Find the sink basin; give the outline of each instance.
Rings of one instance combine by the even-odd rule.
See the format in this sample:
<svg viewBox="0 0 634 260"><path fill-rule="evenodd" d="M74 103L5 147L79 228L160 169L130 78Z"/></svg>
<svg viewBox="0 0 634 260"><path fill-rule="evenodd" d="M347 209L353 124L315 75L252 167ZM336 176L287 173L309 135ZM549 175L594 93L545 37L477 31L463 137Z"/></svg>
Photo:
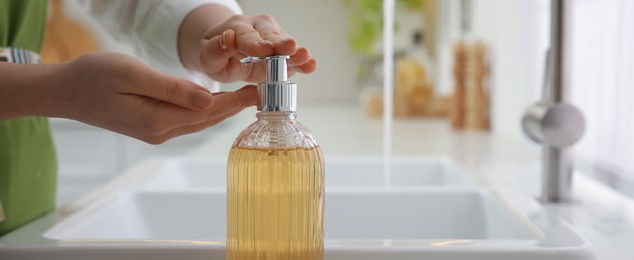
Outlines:
<svg viewBox="0 0 634 260"><path fill-rule="evenodd" d="M438 158L392 158L392 175L383 175L382 157L326 157L325 259L368 260L388 259L393 260L471 260L476 259L499 260L585 260L596 259L594 248L559 218L551 215L534 199L513 191L492 190L475 184L473 180L449 160ZM208 259L225 259L225 158L174 157L147 160L91 193L0 238L0 259Z"/></svg>
<svg viewBox="0 0 634 260"><path fill-rule="evenodd" d="M526 226L506 212L481 192L470 190L404 191L386 190L384 191L335 191L326 193L325 223L325 238L330 239L357 239L374 240L389 239L393 240L408 239L534 239L539 236L535 228ZM187 240L210 240L225 241L225 193L216 191L184 191L178 192L144 191L122 193L116 199L94 211L76 215L60 223L43 235L51 239L64 240L88 239L92 240L115 239L166 240L176 239Z"/></svg>
<svg viewBox="0 0 634 260"><path fill-rule="evenodd" d="M594 259L592 247L562 222L539 211L528 214L511 209L492 192L470 188L438 189L330 190L326 192L325 225L326 259L404 259L452 260L467 259L559 259ZM133 259L141 255L149 259L160 259L174 257L190 259L224 259L225 217L225 193L215 189L199 190L152 190L119 192L116 196L106 202L88 207L59 222L44 232L37 245L26 247L16 246L25 233L34 232L33 228L44 224L33 223L30 230L12 233L0 240L0 254L34 257L55 256L65 259L88 254L104 258ZM46 217L36 222L46 222Z"/></svg>
<svg viewBox="0 0 634 260"><path fill-rule="evenodd" d="M326 157L325 163L326 175L326 188L343 187L380 187L387 186L412 187L446 185L467 185L472 184L472 180L461 171L458 166L444 158L398 157L391 160L392 173L387 179L384 173L384 162L383 157L377 156L360 157L352 156L348 157L338 156ZM144 186L157 188L212 187L224 188L226 181L226 158L216 157L177 157L168 159L163 166ZM387 185L386 180L391 182Z"/></svg>

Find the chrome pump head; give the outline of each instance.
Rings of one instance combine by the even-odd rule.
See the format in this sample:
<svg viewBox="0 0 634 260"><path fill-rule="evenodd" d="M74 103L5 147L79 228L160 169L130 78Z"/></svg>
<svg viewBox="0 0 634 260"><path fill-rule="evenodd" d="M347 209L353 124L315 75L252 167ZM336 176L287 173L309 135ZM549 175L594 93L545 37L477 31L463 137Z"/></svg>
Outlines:
<svg viewBox="0 0 634 260"><path fill-rule="evenodd" d="M287 60L291 58L288 56L269 56L267 57L248 57L241 59L241 63L246 64L257 62L265 62L266 73L266 77L265 81L258 84L258 96L259 94L258 110L263 111L296 111L296 91L297 85L288 81L287 68Z"/></svg>

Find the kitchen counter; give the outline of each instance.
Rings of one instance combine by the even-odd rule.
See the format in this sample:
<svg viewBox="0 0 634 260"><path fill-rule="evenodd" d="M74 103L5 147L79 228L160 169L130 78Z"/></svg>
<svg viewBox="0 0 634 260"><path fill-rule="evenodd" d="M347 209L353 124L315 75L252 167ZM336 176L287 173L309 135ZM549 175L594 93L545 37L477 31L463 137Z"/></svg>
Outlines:
<svg viewBox="0 0 634 260"><path fill-rule="evenodd" d="M452 159L477 178L481 184L499 189L509 189L524 192L536 197L540 191L540 147L526 140L519 140L486 132L466 131L453 131L445 119L396 119L393 126L392 155L446 157ZM567 204L550 204L544 205L549 211L565 219L578 231L594 244L600 260L629 260L634 251L630 241L634 241L634 202L628 197L622 195L576 171L575 178L575 201ZM330 155L383 155L383 134L381 119L369 119L356 104L333 103L329 104L321 104L300 103L297 113L299 121L312 130L320 144L326 157ZM255 121L255 109L250 108L224 123L224 131L213 131L208 139L195 148L190 153L195 155L226 156L235 137L249 124Z"/></svg>

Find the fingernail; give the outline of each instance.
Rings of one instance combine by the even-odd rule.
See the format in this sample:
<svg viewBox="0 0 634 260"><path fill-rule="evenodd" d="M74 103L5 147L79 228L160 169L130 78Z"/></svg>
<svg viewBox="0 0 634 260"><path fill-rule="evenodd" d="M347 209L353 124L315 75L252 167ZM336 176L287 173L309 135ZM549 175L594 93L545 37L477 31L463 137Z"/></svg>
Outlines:
<svg viewBox="0 0 634 260"><path fill-rule="evenodd" d="M291 43L295 45L296 45L296 43L294 39L292 38L287 38L281 41L286 44L289 43Z"/></svg>
<svg viewBox="0 0 634 260"><path fill-rule="evenodd" d="M192 98L192 101L193 105L201 109L209 108L213 103L213 97L211 93L201 90L196 90Z"/></svg>
<svg viewBox="0 0 634 260"><path fill-rule="evenodd" d="M271 41L267 40L262 40L258 41L258 44L262 46L264 46L268 45L272 46L274 44Z"/></svg>
<svg viewBox="0 0 634 260"><path fill-rule="evenodd" d="M220 41L220 46L222 50L223 50L227 49L228 45L227 47L227 42L226 37L227 31L224 31L221 36Z"/></svg>

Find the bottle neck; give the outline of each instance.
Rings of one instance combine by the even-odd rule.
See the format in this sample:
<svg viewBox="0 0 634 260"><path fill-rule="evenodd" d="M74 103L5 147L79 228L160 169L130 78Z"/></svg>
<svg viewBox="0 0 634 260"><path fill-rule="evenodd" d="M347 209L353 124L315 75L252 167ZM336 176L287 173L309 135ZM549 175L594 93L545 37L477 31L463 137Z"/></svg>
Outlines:
<svg viewBox="0 0 634 260"><path fill-rule="evenodd" d="M256 117L260 120L275 121L294 121L296 118L296 113L293 111L264 111L256 113Z"/></svg>

